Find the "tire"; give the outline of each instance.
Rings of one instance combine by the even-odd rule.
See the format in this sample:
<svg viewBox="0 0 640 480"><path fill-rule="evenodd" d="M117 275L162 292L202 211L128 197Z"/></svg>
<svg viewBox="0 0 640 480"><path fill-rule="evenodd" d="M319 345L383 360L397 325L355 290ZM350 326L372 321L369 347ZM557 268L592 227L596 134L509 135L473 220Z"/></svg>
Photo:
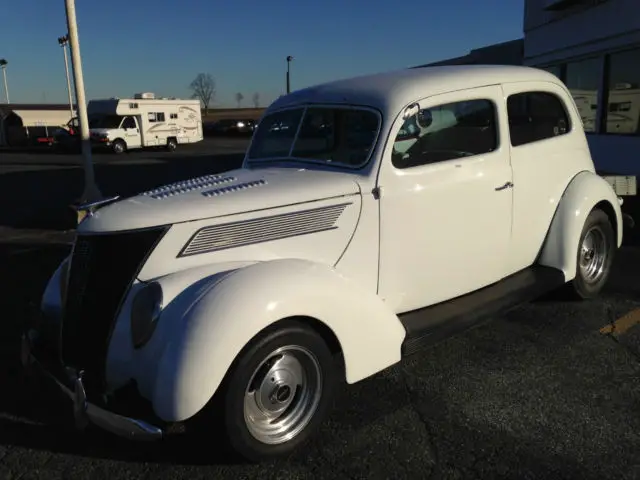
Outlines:
<svg viewBox="0 0 640 480"><path fill-rule="evenodd" d="M586 219L579 241L577 255L576 276L569 284L573 296L579 299L590 299L595 297L600 293L607 281L610 274L616 249L616 236L612 224L604 211L595 208Z"/></svg>
<svg viewBox="0 0 640 480"><path fill-rule="evenodd" d="M178 146L177 140L174 138L168 138L167 141L166 147L168 151L172 152L176 150Z"/></svg>
<svg viewBox="0 0 640 480"><path fill-rule="evenodd" d="M125 153L127 149L126 143L124 141L120 139L116 139L113 143L112 145L112 149L113 153L117 154L117 155Z"/></svg>
<svg viewBox="0 0 640 480"><path fill-rule="evenodd" d="M288 455L303 446L322 422L330 408L337 383L337 362L323 338L310 327L295 321L285 321L262 333L242 351L228 372L223 383L210 402L194 420L197 432L206 434L208 438L221 425L229 452L251 462L258 462ZM268 420L264 413L270 410L279 421Z"/></svg>

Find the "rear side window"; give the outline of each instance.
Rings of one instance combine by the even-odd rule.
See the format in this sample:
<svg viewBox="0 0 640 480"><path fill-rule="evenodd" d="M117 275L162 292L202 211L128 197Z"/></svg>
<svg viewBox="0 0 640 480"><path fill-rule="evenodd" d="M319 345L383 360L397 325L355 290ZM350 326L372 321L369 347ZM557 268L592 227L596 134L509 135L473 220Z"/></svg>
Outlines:
<svg viewBox="0 0 640 480"><path fill-rule="evenodd" d="M524 92L509 96L507 104L511 142L512 146L519 146L563 135L570 131L570 124L568 115L562 100L554 94L546 92Z"/></svg>

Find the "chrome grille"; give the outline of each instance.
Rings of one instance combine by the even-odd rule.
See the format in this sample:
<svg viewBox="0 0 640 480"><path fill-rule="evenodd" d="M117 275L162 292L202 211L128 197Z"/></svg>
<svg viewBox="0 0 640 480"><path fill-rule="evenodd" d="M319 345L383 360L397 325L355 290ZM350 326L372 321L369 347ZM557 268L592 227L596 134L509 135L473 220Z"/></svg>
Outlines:
<svg viewBox="0 0 640 480"><path fill-rule="evenodd" d="M123 298L147 256L165 232L165 227L146 230L95 235L78 235L72 254L61 328L60 348L63 363L85 371L88 389L99 389L102 385L109 338Z"/></svg>
<svg viewBox="0 0 640 480"><path fill-rule="evenodd" d="M244 221L205 227L196 232L180 253L180 257L206 253L226 249L277 240L335 229L339 217L350 203L343 203L336 205L277 215Z"/></svg>

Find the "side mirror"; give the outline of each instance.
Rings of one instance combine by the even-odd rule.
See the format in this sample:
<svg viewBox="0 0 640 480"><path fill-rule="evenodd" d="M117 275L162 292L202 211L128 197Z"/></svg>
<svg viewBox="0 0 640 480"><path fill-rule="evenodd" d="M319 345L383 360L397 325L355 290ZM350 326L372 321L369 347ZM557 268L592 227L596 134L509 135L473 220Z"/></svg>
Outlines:
<svg viewBox="0 0 640 480"><path fill-rule="evenodd" d="M416 120L418 125L422 128L428 128L433 122L432 114L430 110L420 110L416 116Z"/></svg>

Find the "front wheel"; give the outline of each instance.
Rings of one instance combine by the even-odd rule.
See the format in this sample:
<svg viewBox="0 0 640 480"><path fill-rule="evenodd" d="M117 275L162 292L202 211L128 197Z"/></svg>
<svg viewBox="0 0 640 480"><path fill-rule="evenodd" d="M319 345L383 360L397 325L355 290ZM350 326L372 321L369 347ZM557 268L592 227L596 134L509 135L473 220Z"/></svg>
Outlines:
<svg viewBox="0 0 640 480"><path fill-rule="evenodd" d="M585 222L578 247L576 275L571 284L574 295L581 299L588 299L597 296L604 286L610 274L616 247L616 235L609 219L604 211L596 209L590 213Z"/></svg>
<svg viewBox="0 0 640 480"><path fill-rule="evenodd" d="M118 154L116 155L123 154L127 149L126 143L123 140L119 139L117 139L113 142L112 147L112 149L113 153Z"/></svg>
<svg viewBox="0 0 640 480"><path fill-rule="evenodd" d="M320 335L302 323L287 321L259 336L242 352L225 379L221 388L204 410L205 417L198 419L199 427L211 431L213 418L217 418L224 427L228 446L248 461L259 461L290 454L308 440L321 423L331 405L337 379L335 358Z"/></svg>

